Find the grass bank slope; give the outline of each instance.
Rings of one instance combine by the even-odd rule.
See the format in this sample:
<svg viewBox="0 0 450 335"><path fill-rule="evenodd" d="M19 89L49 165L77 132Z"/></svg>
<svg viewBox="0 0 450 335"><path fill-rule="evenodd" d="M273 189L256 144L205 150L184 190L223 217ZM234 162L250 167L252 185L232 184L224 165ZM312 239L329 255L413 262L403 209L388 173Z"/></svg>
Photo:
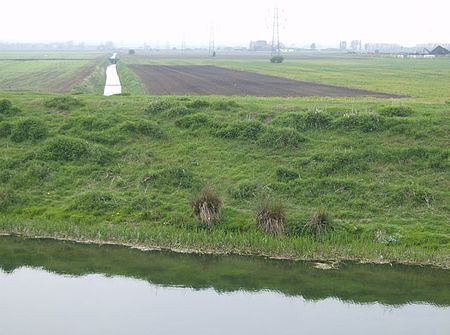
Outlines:
<svg viewBox="0 0 450 335"><path fill-rule="evenodd" d="M450 121L448 104L400 100L308 98L267 98L177 97L165 98L120 96L107 97L1 93L0 100L7 99L12 103L4 103L0 118L0 231L111 242L148 247L163 247L181 250L225 253L232 252L298 259L348 259L428 264L450 267L450 160ZM191 212L192 196L207 183L222 199L224 205L219 221L205 228ZM280 236L267 235L256 225L256 212L262 198L276 199L284 208L284 234ZM307 229L317 211L325 212L333 228L317 234Z"/></svg>

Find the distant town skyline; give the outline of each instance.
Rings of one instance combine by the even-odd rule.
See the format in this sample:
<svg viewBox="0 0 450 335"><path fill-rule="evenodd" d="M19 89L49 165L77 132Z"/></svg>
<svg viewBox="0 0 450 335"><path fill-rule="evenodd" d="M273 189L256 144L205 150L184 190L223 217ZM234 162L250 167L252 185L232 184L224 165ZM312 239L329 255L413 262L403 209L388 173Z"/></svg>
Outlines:
<svg viewBox="0 0 450 335"><path fill-rule="evenodd" d="M97 44L112 41L118 45L136 47L146 44L156 47L164 47L168 44L172 47L180 47L183 43L188 47L207 46L212 25L217 45L248 46L251 40L271 40L272 9L277 6L280 10L281 40L287 45L306 46L312 43L324 47L336 47L342 39L346 41L360 40L364 43L395 43L407 46L426 43L450 43L450 28L447 17L447 3L443 0L411 1L401 0L395 1L317 0L312 3L289 0L273 0L245 1L229 0L225 2L200 0L185 1L171 0L155 3L146 3L136 0L130 0L126 2L98 0L94 1L80 0L76 2L48 0L33 1L29 0L15 0L2 5L3 18L0 22L0 42L40 42L71 41Z"/></svg>

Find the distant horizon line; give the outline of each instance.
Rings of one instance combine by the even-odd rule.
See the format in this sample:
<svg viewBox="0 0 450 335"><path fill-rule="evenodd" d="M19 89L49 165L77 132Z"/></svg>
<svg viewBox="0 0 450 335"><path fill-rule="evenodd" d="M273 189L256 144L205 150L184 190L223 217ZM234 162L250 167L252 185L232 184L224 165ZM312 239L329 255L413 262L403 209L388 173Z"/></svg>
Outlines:
<svg viewBox="0 0 450 335"><path fill-rule="evenodd" d="M44 40L36 41L14 40L0 40L0 45L49 45L61 45L66 44L72 47L80 46L91 47L102 47L108 45L114 48L154 49L155 50L182 49L199 49L208 48L208 43L194 43L190 44L186 43L166 41L151 41L133 42L105 40L100 41L76 40ZM343 40L334 43L328 42L323 42L283 43L286 48L291 48L310 49L311 44L315 44L316 49L339 49L339 45L342 41L347 42L349 47L352 40ZM408 48L421 47L435 45L450 45L450 42L425 42L410 44L412 43L390 42L362 42L362 45L375 45L396 46L404 48ZM248 48L252 42L261 41L265 41L270 44L271 40L259 39L255 39L246 43L242 42L216 42L216 48Z"/></svg>

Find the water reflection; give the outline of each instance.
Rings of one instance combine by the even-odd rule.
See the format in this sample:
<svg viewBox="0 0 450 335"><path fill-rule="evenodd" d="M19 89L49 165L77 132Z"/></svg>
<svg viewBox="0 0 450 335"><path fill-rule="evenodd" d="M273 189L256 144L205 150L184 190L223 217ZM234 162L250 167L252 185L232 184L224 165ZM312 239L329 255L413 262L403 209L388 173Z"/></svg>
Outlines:
<svg viewBox="0 0 450 335"><path fill-rule="evenodd" d="M450 271L425 267L343 264L339 270L322 271L314 268L308 263L270 260L261 258L230 256L225 257L188 255L165 252L146 252L120 247L83 245L67 242L59 242L40 240L28 240L11 237L0 238L0 268L7 272L26 266L31 267L40 267L59 274L83 275L90 274L104 274L110 276L122 276L139 279L162 286L176 286L197 289L211 288L219 292L230 292L242 290L249 292L268 290L290 296L300 296L309 300L317 300L335 297L345 301L362 303L379 302L386 305L401 305L413 302L421 302L450 307Z"/></svg>
<svg viewBox="0 0 450 335"><path fill-rule="evenodd" d="M327 298L317 301L285 295L269 291L250 292L241 290L220 293L211 288L197 290L190 288L160 286L141 280L118 276L109 276L94 274L79 276L54 274L41 269L21 267L9 273L0 271L0 333L12 335L17 334L229 334L403 334L447 334L450 329L450 308L424 304L408 304L401 306L387 306L379 303L359 304L344 302L335 298Z"/></svg>

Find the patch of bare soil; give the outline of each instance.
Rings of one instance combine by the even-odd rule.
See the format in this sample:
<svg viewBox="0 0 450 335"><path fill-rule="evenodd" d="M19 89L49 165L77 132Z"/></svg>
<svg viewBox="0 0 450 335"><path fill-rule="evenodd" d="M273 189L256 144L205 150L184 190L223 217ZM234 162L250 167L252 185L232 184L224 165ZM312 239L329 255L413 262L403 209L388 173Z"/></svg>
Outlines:
<svg viewBox="0 0 450 335"><path fill-rule="evenodd" d="M398 95L374 92L364 90L307 82L243 71L234 70L208 65L178 65L174 66L158 65L141 65L135 64L129 66L139 77L145 86L146 93L153 95L211 95L234 96L281 97L298 97L313 96L336 97L347 97L362 96L382 98L401 98Z"/></svg>

